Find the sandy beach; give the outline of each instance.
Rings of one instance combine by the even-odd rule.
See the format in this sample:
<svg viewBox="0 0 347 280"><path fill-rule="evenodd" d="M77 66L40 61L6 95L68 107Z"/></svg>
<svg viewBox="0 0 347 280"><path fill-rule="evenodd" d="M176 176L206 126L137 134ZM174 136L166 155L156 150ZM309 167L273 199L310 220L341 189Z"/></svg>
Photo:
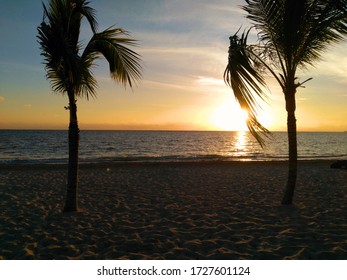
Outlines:
<svg viewBox="0 0 347 280"><path fill-rule="evenodd" d="M1 226L0 235L0 259L212 259L347 259L347 169L330 169L330 161L299 162L298 182L293 206L280 206L287 175L287 162L251 162L121 163L80 166L79 204L81 211L77 213L62 213L67 173L66 165L0 165Z"/></svg>

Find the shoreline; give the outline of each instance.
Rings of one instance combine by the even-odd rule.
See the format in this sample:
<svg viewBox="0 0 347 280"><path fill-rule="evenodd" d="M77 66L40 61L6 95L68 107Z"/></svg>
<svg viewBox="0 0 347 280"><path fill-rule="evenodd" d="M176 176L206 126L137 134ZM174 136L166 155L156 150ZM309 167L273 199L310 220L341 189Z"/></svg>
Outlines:
<svg viewBox="0 0 347 280"><path fill-rule="evenodd" d="M0 259L212 259L347 259L347 204L347 171L330 168L331 160L306 161L299 161L297 186L293 206L280 206L287 175L287 161L265 162L214 161L202 162L124 162L101 164L81 164L79 175L79 205L82 211L75 213L62 213L67 173L67 165L0 165L0 195L2 201Z"/></svg>
<svg viewBox="0 0 347 280"><path fill-rule="evenodd" d="M218 165L242 165L263 164L265 165L270 164L270 165L274 164L287 165L289 161L287 160L162 160L164 161L156 160L151 160L117 161L103 161L85 162L83 161L79 162L79 167L84 168L109 166L134 165L142 166L159 165L211 165L209 164ZM0 168L19 168L17 167L26 168L43 168L47 167L52 168L68 167L67 161L63 163L0 163ZM330 166L333 163L343 159L298 159L298 165L307 164L325 164Z"/></svg>

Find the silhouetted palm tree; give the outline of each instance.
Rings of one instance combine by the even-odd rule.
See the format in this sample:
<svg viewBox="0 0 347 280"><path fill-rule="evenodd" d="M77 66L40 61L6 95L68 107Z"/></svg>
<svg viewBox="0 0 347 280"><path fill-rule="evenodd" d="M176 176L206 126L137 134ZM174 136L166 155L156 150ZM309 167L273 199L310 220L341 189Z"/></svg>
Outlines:
<svg viewBox="0 0 347 280"><path fill-rule="evenodd" d="M289 170L287 184L282 204L292 204L297 174L297 131L295 114L296 106L295 94L298 88L308 81L299 82L296 76L297 70L313 64L331 44L341 42L347 33L347 0L246 0L247 4L243 7L257 32L258 40L257 44L248 45L247 41L250 30L240 36L236 34L230 37L229 61L224 74L224 80L233 90L236 98L242 107L250 112L250 117L248 123L251 132L262 145L264 140L262 136L268 132L256 119L257 97L265 97L263 89L265 82L264 74L269 73L275 78L281 87L284 94L287 114L287 121L289 156Z"/></svg>
<svg viewBox="0 0 347 280"><path fill-rule="evenodd" d="M133 82L141 78L141 61L139 55L126 46L136 46L136 41L128 37L128 33L123 29L111 27L102 32L97 32L97 23L94 9L88 6L90 2L83 0L50 0L48 8L43 4L44 14L43 21L38 27L38 40L41 48L48 80L50 80L53 91L67 95L69 100L70 121L69 126L69 151L67 191L64 211L78 211L77 193L78 187L78 159L79 131L77 117L77 108L76 104L77 98L95 96L97 84L92 72L94 61L102 55L108 60L111 77L125 86L129 84L131 88ZM82 18L86 18L94 34L84 49L79 41L80 30Z"/></svg>

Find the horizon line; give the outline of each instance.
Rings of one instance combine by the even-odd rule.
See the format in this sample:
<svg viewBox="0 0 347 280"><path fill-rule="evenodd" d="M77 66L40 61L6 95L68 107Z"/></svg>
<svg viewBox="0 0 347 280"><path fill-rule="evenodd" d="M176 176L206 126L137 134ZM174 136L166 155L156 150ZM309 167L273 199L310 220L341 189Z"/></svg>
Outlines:
<svg viewBox="0 0 347 280"><path fill-rule="evenodd" d="M80 131L132 131L137 132L135 131L141 132L139 131L158 132L213 132L246 132L250 133L250 131L246 130L224 130L202 129L107 129L103 128L101 129L80 129ZM69 129L70 128L63 129L65 128L0 128L0 131L16 131L14 130L21 131L68 131ZM347 133L347 131L342 130L337 131L315 130L299 130L296 132L301 133ZM279 132L280 133L287 133L287 131L285 130L271 130L270 134L275 132L275 133Z"/></svg>

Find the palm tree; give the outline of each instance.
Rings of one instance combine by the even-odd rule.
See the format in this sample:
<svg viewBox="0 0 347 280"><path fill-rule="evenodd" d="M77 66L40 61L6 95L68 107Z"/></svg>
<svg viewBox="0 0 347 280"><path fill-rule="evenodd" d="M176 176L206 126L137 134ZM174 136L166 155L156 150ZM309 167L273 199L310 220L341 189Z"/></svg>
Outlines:
<svg viewBox="0 0 347 280"><path fill-rule="evenodd" d="M38 39L44 60L47 77L51 81L52 91L68 95L69 105L66 109L70 112L68 140L69 138L68 181L64 211L78 211L78 166L79 132L77 116L77 97L95 97L97 84L92 72L94 61L102 55L108 61L111 78L125 86L128 84L132 87L133 82L141 78L141 60L139 55L126 46L136 46L136 41L128 37L128 32L120 28L111 27L101 32L97 32L97 23L94 9L88 6L89 2L85 0L50 0L48 9L43 3L44 14L42 23L38 27ZM79 40L81 22L83 18L87 19L93 33L92 37L83 50Z"/></svg>
<svg viewBox="0 0 347 280"><path fill-rule="evenodd" d="M296 101L295 96L298 88L308 81L299 82L297 76L297 70L314 64L331 44L341 42L347 33L347 0L246 0L247 5L242 7L247 13L247 18L251 20L259 39L257 44L248 45L247 41L250 30L246 31L240 36L236 34L230 37L229 58L224 75L224 80L233 90L236 98L242 107L250 112L248 123L251 133L256 137L260 144L264 143L264 136L268 131L257 121L257 105L259 100L257 96L264 98L265 73L270 73L280 85L284 94L287 114L287 124L289 155L289 167L288 178L282 204L292 204L297 174L297 132L295 112L296 108Z"/></svg>

